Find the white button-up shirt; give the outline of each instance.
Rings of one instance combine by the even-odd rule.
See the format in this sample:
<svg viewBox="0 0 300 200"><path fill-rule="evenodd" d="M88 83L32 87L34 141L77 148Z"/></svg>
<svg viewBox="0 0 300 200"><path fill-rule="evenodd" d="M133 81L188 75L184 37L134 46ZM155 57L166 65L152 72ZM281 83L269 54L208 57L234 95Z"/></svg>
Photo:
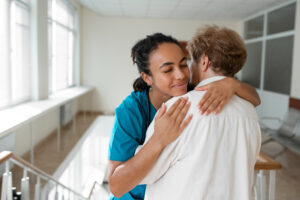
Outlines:
<svg viewBox="0 0 300 200"><path fill-rule="evenodd" d="M254 178L254 166L259 154L261 141L261 134L257 115L253 105L237 96L233 96L229 102L218 115L210 114L209 116L201 115L197 106L205 92L192 91L182 96L187 96L191 104L187 116L192 113L193 117L190 123L178 138L164 149L161 154L155 165L140 184L147 184L145 200L247 200L252 199L252 195ZM216 76L200 82L198 87L224 78L224 76ZM147 142L154 132L154 120L148 128L145 142ZM166 103L168 109L180 97L174 97Z"/></svg>

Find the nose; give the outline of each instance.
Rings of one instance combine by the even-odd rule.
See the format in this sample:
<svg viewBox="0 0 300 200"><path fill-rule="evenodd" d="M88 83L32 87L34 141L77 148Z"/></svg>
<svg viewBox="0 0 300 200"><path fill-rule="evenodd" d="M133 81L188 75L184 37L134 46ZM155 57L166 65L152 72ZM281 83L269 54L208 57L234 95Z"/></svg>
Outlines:
<svg viewBox="0 0 300 200"><path fill-rule="evenodd" d="M184 79L186 76L184 72L184 69L179 67L179 69L178 67L175 71L175 78L178 79Z"/></svg>

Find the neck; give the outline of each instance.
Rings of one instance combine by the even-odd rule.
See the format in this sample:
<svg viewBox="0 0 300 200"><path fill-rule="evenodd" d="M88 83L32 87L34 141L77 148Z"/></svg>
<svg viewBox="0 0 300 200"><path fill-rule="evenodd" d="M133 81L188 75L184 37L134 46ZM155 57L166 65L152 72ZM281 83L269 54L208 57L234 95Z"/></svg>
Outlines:
<svg viewBox="0 0 300 200"><path fill-rule="evenodd" d="M200 82L204 80L215 76L220 76L220 75L224 76L221 74L219 74L210 69L209 69L205 72L201 72L200 75Z"/></svg>
<svg viewBox="0 0 300 200"><path fill-rule="evenodd" d="M149 97L150 101L156 110L157 110L161 107L162 103L163 103L170 99L171 97L163 95L158 91L151 89L149 91Z"/></svg>

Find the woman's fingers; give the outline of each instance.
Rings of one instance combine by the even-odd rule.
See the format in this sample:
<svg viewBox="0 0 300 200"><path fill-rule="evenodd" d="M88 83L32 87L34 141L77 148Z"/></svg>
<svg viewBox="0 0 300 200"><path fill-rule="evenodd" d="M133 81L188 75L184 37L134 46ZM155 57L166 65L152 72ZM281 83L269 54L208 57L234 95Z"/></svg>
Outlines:
<svg viewBox="0 0 300 200"><path fill-rule="evenodd" d="M176 117L176 125L179 127L186 115L190 107L191 103L188 101L181 110Z"/></svg>
<svg viewBox="0 0 300 200"><path fill-rule="evenodd" d="M202 85L204 86L196 87L195 90L200 91L204 91L209 89L209 85Z"/></svg>
<svg viewBox="0 0 300 200"><path fill-rule="evenodd" d="M160 119L166 111L166 106L164 102L161 107L158 111L156 116L155 119Z"/></svg>
<svg viewBox="0 0 300 200"><path fill-rule="evenodd" d="M209 98L206 99L202 106L203 107L200 107L201 114L204 114L214 101L220 97L218 96L217 95L212 93L209 97Z"/></svg>
<svg viewBox="0 0 300 200"><path fill-rule="evenodd" d="M221 102L216 109L214 113L216 114L220 113L221 109L222 110L229 100L230 99L228 99L221 101Z"/></svg>
<svg viewBox="0 0 300 200"><path fill-rule="evenodd" d="M172 115L176 109L179 104L181 103L182 99L183 98L179 98L171 107L167 112L168 115Z"/></svg>
<svg viewBox="0 0 300 200"><path fill-rule="evenodd" d="M182 122L179 128L179 133L181 133L186 127L190 122L193 116L191 113L187 118L187 119Z"/></svg>
<svg viewBox="0 0 300 200"><path fill-rule="evenodd" d="M172 118L176 120L177 116L179 115L186 104L187 102L187 98L182 98L182 99L181 103L177 106L175 110L172 114L173 115L170 115Z"/></svg>
<svg viewBox="0 0 300 200"><path fill-rule="evenodd" d="M218 106L223 100L223 98L217 98L214 100L213 101L208 107L205 112L207 116L208 115L211 113L211 112L216 110Z"/></svg>
<svg viewBox="0 0 300 200"><path fill-rule="evenodd" d="M206 92L202 98L199 104L199 108L202 110L203 107L207 100L211 97L211 93L210 92Z"/></svg>

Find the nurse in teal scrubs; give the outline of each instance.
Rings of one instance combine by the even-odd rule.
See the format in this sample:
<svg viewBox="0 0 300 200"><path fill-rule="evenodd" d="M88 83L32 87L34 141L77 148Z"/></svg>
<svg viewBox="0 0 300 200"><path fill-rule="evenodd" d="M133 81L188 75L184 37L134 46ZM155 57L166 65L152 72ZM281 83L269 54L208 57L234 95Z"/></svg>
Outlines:
<svg viewBox="0 0 300 200"><path fill-rule="evenodd" d="M138 184L149 171L159 156L161 151L170 143L177 138L190 121L192 116L185 117L189 107L189 103L187 99L180 98L167 112L164 102L174 96L179 96L186 93L189 79L189 70L187 64L187 60L178 41L171 37L160 33L156 33L141 40L132 48L132 54L133 62L136 64L141 75L134 83L134 90L120 105L115 111L115 123L112 132L109 147L109 158L108 175L109 185L111 192L110 199L135 200L142 200L144 197L146 186ZM226 99L231 97L235 93L251 102L256 106L259 99L255 89L232 78L227 78L213 84L209 87L212 92L207 91L207 95L206 102L201 102L201 108L208 113L214 110L220 110L226 103ZM136 148L144 143L147 128L156 114L157 110L159 110L156 116L154 134L146 145L135 155Z"/></svg>

